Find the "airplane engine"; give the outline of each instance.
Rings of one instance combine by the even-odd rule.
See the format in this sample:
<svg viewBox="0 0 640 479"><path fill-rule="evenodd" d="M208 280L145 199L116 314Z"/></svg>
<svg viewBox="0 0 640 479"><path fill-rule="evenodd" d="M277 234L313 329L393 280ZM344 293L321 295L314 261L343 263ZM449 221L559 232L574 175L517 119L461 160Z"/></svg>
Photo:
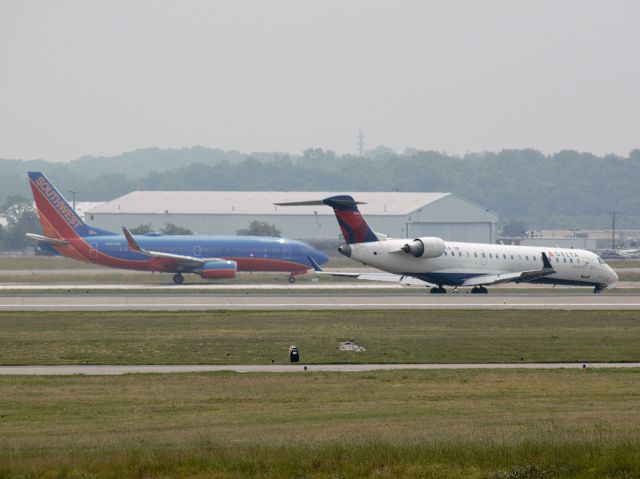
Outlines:
<svg viewBox="0 0 640 479"><path fill-rule="evenodd" d="M405 244L401 249L403 251L416 257L429 258L435 258L441 256L444 252L446 248L444 241L440 238L436 237L424 237L420 238L414 239L412 243Z"/></svg>
<svg viewBox="0 0 640 479"><path fill-rule="evenodd" d="M234 261L220 259L218 260L213 260L205 262L199 270L193 271L205 279L228 279L236 277L237 263Z"/></svg>

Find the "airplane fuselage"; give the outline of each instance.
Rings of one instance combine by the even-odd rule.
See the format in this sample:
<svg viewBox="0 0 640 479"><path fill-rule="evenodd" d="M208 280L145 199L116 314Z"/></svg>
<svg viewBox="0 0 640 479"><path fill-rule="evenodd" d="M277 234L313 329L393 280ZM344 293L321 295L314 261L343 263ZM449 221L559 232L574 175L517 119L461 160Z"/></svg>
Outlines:
<svg viewBox="0 0 640 479"><path fill-rule="evenodd" d="M153 236L141 235L136 237L140 246L150 250L198 258L217 258L236 261L238 271L276 271L302 273L309 268L308 256L319 257L323 262L327 260L326 255L299 241L273 237L229 236ZM104 266L128 269L169 272L191 272L197 268L177 265L176 262L161 258L154 258L131 250L124 236L113 235L89 236L69 239L67 245L52 247L61 255Z"/></svg>
<svg viewBox="0 0 640 479"><path fill-rule="evenodd" d="M616 273L594 253L580 249L574 249L456 242L445 242L446 249L442 255L434 258L419 258L399 250L409 241L406 239L391 239L383 241L350 244L342 246L339 251L355 260L387 272L415 277L432 284L439 285L460 286L469 278L485 275L499 274L538 270L543 268L542 252L546 254L555 273L530 282L604 287L613 285L618 279Z"/></svg>

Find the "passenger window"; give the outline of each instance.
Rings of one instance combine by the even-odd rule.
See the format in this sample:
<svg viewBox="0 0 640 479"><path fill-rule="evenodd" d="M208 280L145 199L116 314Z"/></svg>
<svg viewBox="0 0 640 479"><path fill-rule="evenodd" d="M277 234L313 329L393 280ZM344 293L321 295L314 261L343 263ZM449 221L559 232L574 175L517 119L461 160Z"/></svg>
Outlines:
<svg viewBox="0 0 640 479"><path fill-rule="evenodd" d="M514 255L510 255L511 260L514 260Z"/></svg>
<svg viewBox="0 0 640 479"><path fill-rule="evenodd" d="M486 257L485 253L482 253L482 257L485 258Z"/></svg>
<svg viewBox="0 0 640 479"><path fill-rule="evenodd" d="M558 263L559 262L559 258L557 256L556 258L556 262Z"/></svg>
<svg viewBox="0 0 640 479"><path fill-rule="evenodd" d="M576 261L579 265L580 263L580 259L578 258L576 258Z"/></svg>
<svg viewBox="0 0 640 479"><path fill-rule="evenodd" d="M493 256L490 252L489 254L489 258L492 259L493 257Z"/></svg>
<svg viewBox="0 0 640 479"><path fill-rule="evenodd" d="M570 258L569 261L571 263L573 263L573 259Z"/></svg>
<svg viewBox="0 0 640 479"><path fill-rule="evenodd" d="M536 261L536 257L534 255L532 258L532 261Z"/></svg>
<svg viewBox="0 0 640 479"><path fill-rule="evenodd" d="M563 257L563 262L566 263L567 262L565 257L564 259Z"/></svg>
<svg viewBox="0 0 640 479"><path fill-rule="evenodd" d="M506 261L507 257L506 254L503 254L503 259L505 259Z"/></svg>
<svg viewBox="0 0 640 479"><path fill-rule="evenodd" d="M521 260L522 260L522 259L521 255L518 255L518 259Z"/></svg>
<svg viewBox="0 0 640 479"><path fill-rule="evenodd" d="M458 255L460 257L462 257L462 252L459 252Z"/></svg>
<svg viewBox="0 0 640 479"><path fill-rule="evenodd" d="M474 257L478 258L477 257L477 253L475 252L474 252Z"/></svg>
<svg viewBox="0 0 640 479"><path fill-rule="evenodd" d="M525 256L526 260L529 261L529 256L527 256L529 255Z"/></svg>
<svg viewBox="0 0 640 479"><path fill-rule="evenodd" d="M447 256L448 255L447 251L444 251L444 255Z"/></svg>

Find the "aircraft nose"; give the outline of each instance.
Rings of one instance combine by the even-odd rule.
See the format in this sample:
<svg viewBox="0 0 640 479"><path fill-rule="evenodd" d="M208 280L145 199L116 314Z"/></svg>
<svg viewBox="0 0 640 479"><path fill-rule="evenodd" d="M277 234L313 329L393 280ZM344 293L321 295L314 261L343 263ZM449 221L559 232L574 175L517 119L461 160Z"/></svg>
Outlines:
<svg viewBox="0 0 640 479"><path fill-rule="evenodd" d="M329 261L329 259L327 255L321 251L315 249L314 253L314 257L315 261L319 264L323 264Z"/></svg>
<svg viewBox="0 0 640 479"><path fill-rule="evenodd" d="M617 283L619 278L616 272L609 266L608 267L610 271L609 272L610 278L608 284L611 285Z"/></svg>

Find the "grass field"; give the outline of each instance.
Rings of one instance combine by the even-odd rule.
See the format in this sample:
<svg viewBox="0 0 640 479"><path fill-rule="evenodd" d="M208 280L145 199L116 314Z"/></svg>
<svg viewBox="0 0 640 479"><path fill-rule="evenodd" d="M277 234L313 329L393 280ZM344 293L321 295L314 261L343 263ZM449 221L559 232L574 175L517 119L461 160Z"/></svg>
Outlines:
<svg viewBox="0 0 640 479"><path fill-rule="evenodd" d="M634 478L640 476L640 370L572 370L538 371L516 370L508 371L417 371L360 373L135 375L114 377L0 377L0 478L27 477L75 478L254 477L491 478Z"/></svg>
<svg viewBox="0 0 640 479"><path fill-rule="evenodd" d="M308 363L428 363L507 362L640 361L640 314L636 311L548 311L530 310L382 311L346 310L342 311L222 311L200 312L0 312L0 365L51 364L264 364L286 362L288 347L294 343L300 348L302 361ZM339 342L351 339L368 350L360 353L339 351Z"/></svg>

